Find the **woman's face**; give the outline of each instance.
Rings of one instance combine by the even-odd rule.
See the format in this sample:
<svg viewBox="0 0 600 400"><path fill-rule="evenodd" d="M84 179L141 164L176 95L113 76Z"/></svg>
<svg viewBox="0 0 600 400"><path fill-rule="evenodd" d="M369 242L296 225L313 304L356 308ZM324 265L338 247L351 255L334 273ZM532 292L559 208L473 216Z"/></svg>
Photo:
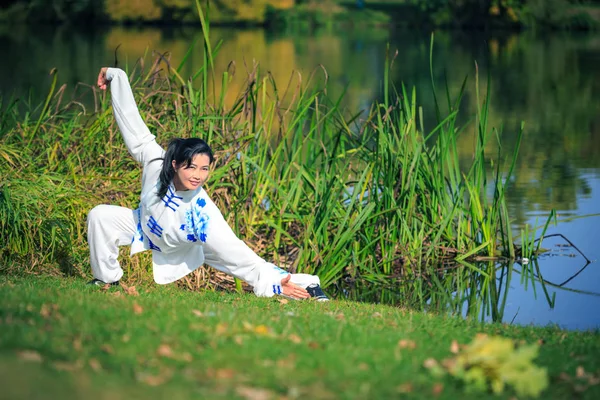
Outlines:
<svg viewBox="0 0 600 400"><path fill-rule="evenodd" d="M176 191L194 190L202 186L208 178L209 174L210 159L208 155L204 154L198 154L193 157L190 165L186 166L184 162L180 167L176 165L175 161L171 162L175 171L175 175L173 181Z"/></svg>

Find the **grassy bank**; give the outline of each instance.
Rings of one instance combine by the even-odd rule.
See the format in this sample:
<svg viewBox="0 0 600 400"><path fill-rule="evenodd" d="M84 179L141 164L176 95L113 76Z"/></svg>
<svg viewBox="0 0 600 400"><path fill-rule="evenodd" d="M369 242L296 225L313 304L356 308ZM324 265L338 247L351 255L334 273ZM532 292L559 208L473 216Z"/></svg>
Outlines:
<svg viewBox="0 0 600 400"><path fill-rule="evenodd" d="M3 398L18 399L41 398L191 398L291 399L298 398L335 399L422 398L515 398L515 391L508 387L497 397L487 391L468 391L463 381L448 374L434 375L431 367L464 352L463 346L472 342L478 333L509 338L522 345L539 344L539 353L534 365L547 369L549 387L541 393L542 398L559 399L571 398L592 399L600 397L600 340L597 332L566 332L556 328L540 328L478 323L385 306L338 301L328 303L288 302L243 295L206 291L195 293L178 289L171 285L105 291L85 286L81 279L31 278L0 277L0 381ZM537 385L535 377L526 374L521 378L529 385Z"/></svg>

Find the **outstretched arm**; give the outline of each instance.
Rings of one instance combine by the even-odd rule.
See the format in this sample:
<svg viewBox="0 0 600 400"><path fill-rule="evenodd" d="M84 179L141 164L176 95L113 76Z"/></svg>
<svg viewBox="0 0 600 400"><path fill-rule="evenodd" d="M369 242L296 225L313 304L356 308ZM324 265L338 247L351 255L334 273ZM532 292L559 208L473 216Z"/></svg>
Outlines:
<svg viewBox="0 0 600 400"><path fill-rule="evenodd" d="M149 130L142 119L136 104L126 73L122 69L105 67L100 70L97 81L98 87L102 90L106 90L110 85L111 91L111 97L114 115L126 145L131 155L139 162L145 165L153 159L162 157L164 150L155 142L155 137Z"/></svg>
<svg viewBox="0 0 600 400"><path fill-rule="evenodd" d="M269 297L278 294L282 294L299 299L311 297L305 289L291 282L291 274L266 261L260 257L236 236L214 203L207 196L196 205L199 218L194 224L198 231L199 244L203 245L205 257L205 263L217 269L241 279L252 286L255 294L259 296Z"/></svg>

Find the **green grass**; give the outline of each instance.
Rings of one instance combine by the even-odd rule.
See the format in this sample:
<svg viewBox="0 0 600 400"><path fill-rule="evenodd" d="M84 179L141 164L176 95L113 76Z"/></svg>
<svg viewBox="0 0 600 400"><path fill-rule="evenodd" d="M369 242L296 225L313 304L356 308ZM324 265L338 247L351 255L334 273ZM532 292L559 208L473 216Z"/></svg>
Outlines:
<svg viewBox="0 0 600 400"><path fill-rule="evenodd" d="M256 298L252 295L204 291L197 293L181 290L173 286L151 286L139 290L139 296L128 295L123 289L105 291L84 285L83 280L42 277L14 278L0 275L0 383L4 398L191 398L340 398L431 398L434 390L440 390L439 398L481 398L485 393L468 393L460 381L447 375L436 378L422 365L430 358L440 361L453 355L450 350L452 341L467 345L478 332L509 337L521 343L542 343L536 364L549 370L550 387L541 395L545 398L599 398L600 386L591 384L584 378L575 378L578 366L596 377L599 373L600 340L597 332L566 332L554 327L540 328L480 323L386 306L343 301L282 303L275 299ZM510 398L515 394L509 390L496 398Z"/></svg>

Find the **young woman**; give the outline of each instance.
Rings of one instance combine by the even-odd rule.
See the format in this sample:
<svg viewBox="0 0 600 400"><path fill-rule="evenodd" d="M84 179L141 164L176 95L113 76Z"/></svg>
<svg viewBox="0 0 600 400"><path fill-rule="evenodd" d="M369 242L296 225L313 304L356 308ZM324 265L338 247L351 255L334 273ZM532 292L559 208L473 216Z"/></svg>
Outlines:
<svg viewBox="0 0 600 400"><path fill-rule="evenodd" d="M154 280L160 284L167 284L184 277L204 263L250 284L257 296L282 295L296 299L316 298L322 301L328 300L320 288L320 282L317 276L305 274L291 274L259 257L242 241L234 233L215 204L211 201L203 187L208 178L213 156L211 149L203 140L197 138L175 139L170 142L166 152L157 143L140 116L127 76L124 71L116 68L101 68L97 82L100 89L105 90L110 86L113 111L116 120L130 154L143 165L141 199L139 208L135 210L111 205L100 205L91 210L88 216L88 240L90 248L90 260L94 279L91 284L118 284L123 272L117 259L119 246L130 245L132 255L145 250L152 250Z"/></svg>

